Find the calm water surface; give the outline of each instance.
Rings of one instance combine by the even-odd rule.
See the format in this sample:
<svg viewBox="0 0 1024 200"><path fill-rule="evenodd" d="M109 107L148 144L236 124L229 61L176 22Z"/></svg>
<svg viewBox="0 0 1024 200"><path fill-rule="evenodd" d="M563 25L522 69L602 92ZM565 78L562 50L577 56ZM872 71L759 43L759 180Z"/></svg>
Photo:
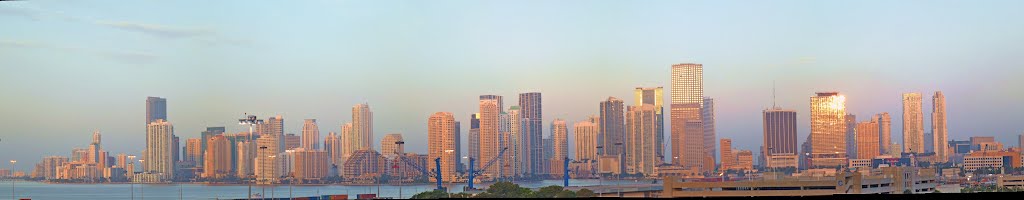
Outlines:
<svg viewBox="0 0 1024 200"><path fill-rule="evenodd" d="M44 200L57 199L131 199L134 186L134 199L216 199L245 198L248 193L248 185L219 185L185 184L132 184L53 184L19 181L14 184L16 198L27 198ZM377 193L378 186L357 186L323 185L321 186L291 186L291 195L295 197L334 194L348 194L352 200L356 194ZM265 190L266 197L276 197L280 198L289 197L289 186L285 185L261 187L253 185L252 193L261 193ZM434 185L426 184L408 185L401 187L401 198L408 198L417 193L434 189ZM544 180L546 181L516 182L525 187L536 188L551 185L562 185L561 180ZM380 196L399 198L399 186L382 185L380 189ZM11 197L11 182L3 181L0 185L0 199L6 199ZM600 180L570 180L570 186L577 186L598 185ZM451 192L461 192L465 183L460 184L446 185ZM603 185L611 185L617 182L610 180L604 180ZM477 184L477 188L485 187L491 183ZM623 184L636 183L631 180L619 182Z"/></svg>

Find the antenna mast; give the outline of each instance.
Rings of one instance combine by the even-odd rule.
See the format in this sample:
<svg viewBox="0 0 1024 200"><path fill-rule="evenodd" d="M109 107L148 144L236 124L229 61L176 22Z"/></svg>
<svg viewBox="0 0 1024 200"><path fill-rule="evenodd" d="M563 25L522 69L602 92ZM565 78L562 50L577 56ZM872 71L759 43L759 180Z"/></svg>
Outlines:
<svg viewBox="0 0 1024 200"><path fill-rule="evenodd" d="M778 108L776 104L776 91L775 82L773 79L772 90L772 107L773 109L777 109Z"/></svg>

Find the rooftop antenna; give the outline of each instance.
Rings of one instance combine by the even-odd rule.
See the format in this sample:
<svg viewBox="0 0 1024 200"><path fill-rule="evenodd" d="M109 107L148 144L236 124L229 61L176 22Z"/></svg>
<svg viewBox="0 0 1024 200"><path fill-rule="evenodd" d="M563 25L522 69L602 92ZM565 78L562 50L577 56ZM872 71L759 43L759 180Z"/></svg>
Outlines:
<svg viewBox="0 0 1024 200"><path fill-rule="evenodd" d="M775 80L773 80L772 89L772 108L774 109L778 109L777 105L776 104L776 93Z"/></svg>

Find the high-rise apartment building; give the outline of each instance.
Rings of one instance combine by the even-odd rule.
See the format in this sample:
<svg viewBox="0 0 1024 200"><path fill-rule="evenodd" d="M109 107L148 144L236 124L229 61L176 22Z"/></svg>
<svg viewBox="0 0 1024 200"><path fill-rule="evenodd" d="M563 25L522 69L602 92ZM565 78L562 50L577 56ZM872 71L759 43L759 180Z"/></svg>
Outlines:
<svg viewBox="0 0 1024 200"><path fill-rule="evenodd" d="M231 163L231 143L227 138L222 135L218 135L209 139L207 151L204 154L205 161L204 159L202 177L207 178L213 178L217 179L229 176L232 172Z"/></svg>
<svg viewBox="0 0 1024 200"><path fill-rule="evenodd" d="M510 163L512 173L516 176L520 176L524 175L528 166L524 165L524 155L528 153L528 152L525 146L525 142L527 138L523 136L522 127L521 112L519 106L510 106L507 112L507 116L509 120L508 127L508 137L511 138L507 141L509 149L504 154L511 158Z"/></svg>
<svg viewBox="0 0 1024 200"><path fill-rule="evenodd" d="M480 156L479 160L485 162L494 159L498 156L501 147L500 146L499 123L498 125L500 111L498 107L497 100L491 99L480 100L479 110L480 114L479 144L480 150L479 149ZM483 172L492 176L498 176L500 168L498 166L486 169L482 169Z"/></svg>
<svg viewBox="0 0 1024 200"><path fill-rule="evenodd" d="M344 123L341 127L341 133L339 137L341 141L342 145L342 157L341 155L342 160L339 162L343 163L356 151L360 145L359 139L358 141L355 133L352 128L354 124L350 123Z"/></svg>
<svg viewBox="0 0 1024 200"><path fill-rule="evenodd" d="M552 121L551 127L551 131L552 147L549 149L553 151L553 155L550 161L551 169L549 173L555 176L560 177L563 175L562 171L565 170L563 163L564 159L568 157L568 130L566 121L557 118Z"/></svg>
<svg viewBox="0 0 1024 200"><path fill-rule="evenodd" d="M403 140L402 135L398 133L390 134L385 135L381 142L381 154L386 157L391 158L400 155L404 155L404 147L395 143Z"/></svg>
<svg viewBox="0 0 1024 200"><path fill-rule="evenodd" d="M262 136L256 140L256 148L255 167L254 167L257 180L261 184L268 184L276 181L279 176L280 178L283 167L279 165L280 163L278 155L283 147L279 141L284 140L283 136L279 137L274 137L272 134L267 136Z"/></svg>
<svg viewBox="0 0 1024 200"><path fill-rule="evenodd" d="M574 123L575 149L575 159L579 161L596 161L598 157L596 145L598 145L598 128L595 123L588 121L582 121Z"/></svg>
<svg viewBox="0 0 1024 200"><path fill-rule="evenodd" d="M880 155L878 144L878 137L880 136L878 126L878 122L874 120L867 122L861 122L856 124L856 151L857 149L856 158L859 159L872 159Z"/></svg>
<svg viewBox="0 0 1024 200"><path fill-rule="evenodd" d="M948 138L945 97L941 91L936 91L933 96L932 125L933 144L936 157L942 162L949 162L948 147L947 143Z"/></svg>
<svg viewBox="0 0 1024 200"><path fill-rule="evenodd" d="M167 107L165 98L157 97L147 97L146 104L146 125L157 120L161 119L167 121Z"/></svg>
<svg viewBox="0 0 1024 200"><path fill-rule="evenodd" d="M203 163L199 161L203 156L204 152L202 150L201 143L201 138L190 138L186 140L184 159L182 160L195 163L198 164Z"/></svg>
<svg viewBox="0 0 1024 200"><path fill-rule="evenodd" d="M355 150L363 150L372 149L373 133L373 126L372 111L367 103L354 105L352 111L352 130L354 138Z"/></svg>
<svg viewBox="0 0 1024 200"><path fill-rule="evenodd" d="M304 124L302 128L301 143L301 147L307 150L318 150L319 148L320 137L319 130L316 119L305 119Z"/></svg>
<svg viewBox="0 0 1024 200"><path fill-rule="evenodd" d="M790 110L784 110L777 107L763 111L763 127L764 131L763 138L763 145L767 153L764 153L764 155L769 167L778 167L797 166L795 157L799 154L797 147L797 115L796 111Z"/></svg>
<svg viewBox="0 0 1024 200"><path fill-rule="evenodd" d="M455 152L454 150L455 158L455 167L457 171L457 172L461 173L463 172L463 168L462 159L464 154L462 152L462 142L461 140L463 136L461 134L461 122L459 121L455 121L454 134L453 138L454 146Z"/></svg>
<svg viewBox="0 0 1024 200"><path fill-rule="evenodd" d="M289 133L285 135L284 141L284 150L290 150L298 148L300 148L301 144L301 137L297 135Z"/></svg>
<svg viewBox="0 0 1024 200"><path fill-rule="evenodd" d="M440 171L442 175L442 179L449 182L454 181L457 176L456 172L458 159L462 159L457 154L457 137L458 133L455 127L455 119L453 114L449 112L436 112L428 118L428 159L440 158L441 163L440 170L434 165L429 165L428 170L436 171Z"/></svg>
<svg viewBox="0 0 1024 200"><path fill-rule="evenodd" d="M257 148L255 142L255 141L244 140L236 143L236 167L235 171L236 173L236 177L243 178L250 178L255 176L255 160Z"/></svg>
<svg viewBox="0 0 1024 200"><path fill-rule="evenodd" d="M878 120L879 137L879 145L881 154L886 155L890 155L894 153L890 151L892 142L891 139L891 118L888 112L882 112L873 118Z"/></svg>
<svg viewBox="0 0 1024 200"><path fill-rule="evenodd" d="M543 156L544 148L542 140L543 138L542 100L541 93L537 92L519 93L519 106L521 110L522 133L526 139L524 145L530 152L524 156L526 161L525 165L529 166L527 173L536 174L544 173L543 169L545 164Z"/></svg>
<svg viewBox="0 0 1024 200"><path fill-rule="evenodd" d="M480 95L479 98L479 100L495 100L497 101L497 105L500 111L504 109L503 104L503 97L499 95Z"/></svg>
<svg viewBox="0 0 1024 200"><path fill-rule="evenodd" d="M343 147L340 137L334 132L330 132L324 139L324 149L329 159L329 164L335 165L340 167L342 163Z"/></svg>
<svg viewBox="0 0 1024 200"><path fill-rule="evenodd" d="M174 177L174 164L173 155L176 150L173 147L172 141L173 139L173 127L171 123L163 120L164 119L158 119L148 124L147 128L146 145L144 160L144 172L147 172L157 174L161 181L165 180L169 180Z"/></svg>
<svg viewBox="0 0 1024 200"><path fill-rule="evenodd" d="M644 88L642 87L638 87L634 89L635 106L641 106L645 104L649 104L654 105L657 117L656 122L657 126L655 129L657 139L656 144L658 149L655 152L657 158L664 160L664 120L663 87ZM713 150L708 152L715 152Z"/></svg>
<svg viewBox="0 0 1024 200"><path fill-rule="evenodd" d="M480 156L480 115L479 113L475 113L471 115L470 123L471 127L468 134L468 156L475 159L479 160Z"/></svg>
<svg viewBox="0 0 1024 200"><path fill-rule="evenodd" d="M923 125L922 102L922 98L920 93L905 93L902 95L903 103L903 152L906 153L924 153Z"/></svg>
<svg viewBox="0 0 1024 200"><path fill-rule="evenodd" d="M846 161L846 136L847 132L846 125L846 120L845 97L836 92L819 92L817 95L810 98L811 123L811 132L810 137L811 147L810 168L833 168L847 164Z"/></svg>
<svg viewBox="0 0 1024 200"><path fill-rule="evenodd" d="M708 170L712 169L715 162L714 159L717 153L716 146L715 117L714 110L714 99L710 97L703 97L703 105L701 110L702 114L702 119L704 130L704 136L705 160L709 160L712 162L704 162L709 165Z"/></svg>
<svg viewBox="0 0 1024 200"><path fill-rule="evenodd" d="M660 166L663 162L658 156L657 151L659 147L657 136L657 108L651 104L644 104L641 106L627 106L625 130L626 140L625 142L626 150L625 154L626 172L631 173L641 173L647 175L653 175L655 167Z"/></svg>
<svg viewBox="0 0 1024 200"><path fill-rule="evenodd" d="M671 81L671 96L670 115L672 148L673 164L699 171L706 171L713 166L710 162L706 168L703 163L707 156L705 146L703 118L703 69L702 64L684 63L686 64L677 64L672 66Z"/></svg>
<svg viewBox="0 0 1024 200"><path fill-rule="evenodd" d="M608 97L607 100L600 102L599 133L599 137L598 137L600 149L598 149L598 154L603 155L619 155L623 152L621 148L623 148L621 144L624 140L625 123L624 118L624 102L618 98L612 97Z"/></svg>
<svg viewBox="0 0 1024 200"><path fill-rule="evenodd" d="M203 163L203 158L207 148L209 139L214 136L223 134L226 130L225 127L207 127L207 129L200 134L199 142L201 143L197 153L197 156L194 161L196 161L197 165L201 165ZM186 141L186 148L188 148L188 141Z"/></svg>
<svg viewBox="0 0 1024 200"><path fill-rule="evenodd" d="M293 177L300 182L309 182L313 181L318 182L329 175L328 174L330 168L329 159L327 152L318 150L311 150L302 148L298 148L292 153L293 169Z"/></svg>

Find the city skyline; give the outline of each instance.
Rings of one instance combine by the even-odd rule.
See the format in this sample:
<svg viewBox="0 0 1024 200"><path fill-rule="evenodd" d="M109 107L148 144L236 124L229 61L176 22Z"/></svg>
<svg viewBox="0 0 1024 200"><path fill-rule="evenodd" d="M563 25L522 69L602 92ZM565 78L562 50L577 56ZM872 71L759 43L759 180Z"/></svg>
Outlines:
<svg viewBox="0 0 1024 200"><path fill-rule="evenodd" d="M741 42L753 42L753 49L731 54L726 47L713 47L709 43L683 48L673 46L717 37L703 34L654 37L669 43L662 45L641 41L644 45L624 45L633 48L658 47L631 53L611 50L615 45L596 45L598 50L579 54L560 48L537 54L520 53L547 47L540 42L529 42L515 47L523 49L510 52L533 61L486 65L494 55L460 58L445 57L446 61L434 61L414 56L429 50L400 51L399 56L411 56L428 67L404 67L409 63L372 62L364 60L362 64L316 57L289 55L261 65L232 54L216 59L203 57L199 62L218 63L233 66L208 68L185 67L196 63L167 61L201 56L154 50L162 59L139 63L125 63L77 54L66 55L72 60L97 61L96 75L79 77L74 62L38 60L40 54L55 54L61 50L37 49L39 45L92 46L85 42L57 40L62 35L25 35L41 29L27 22L67 23L47 13L61 11L67 16L92 15L98 20L122 21L117 13L141 17L134 23L162 23L144 14L111 9L113 14L90 13L44 2L20 2L1 9L0 13L36 13L36 18L2 14L0 21L24 31L0 35L0 49L8 59L0 59L7 72L0 81L6 103L0 106L3 131L0 152L26 151L39 154L12 156L20 163L35 163L47 155L67 156L71 148L85 148L93 129L102 131L105 151L141 155L146 128L139 123L146 110L140 99L150 96L167 98L167 118L184 147L186 138L198 138L207 127L225 127L230 134L248 129L235 123L244 112L267 118L278 115L284 116L284 133L300 135L303 119L317 119L321 133L342 132L339 127L350 120L350 106L360 103L373 104L374 128L370 144L376 149L386 133L402 133L407 141L426 141L427 130L422 121L436 111L451 112L456 119L465 119L475 112L477 95L494 94L507 97L503 110L518 104L516 94L527 92L543 92L544 119L562 118L571 124L600 113L596 105L610 95L623 100L624 105L635 105L629 98L634 87L669 87L669 66L679 63L700 63L704 65L704 95L715 99L717 138L735 138L735 148L755 150L761 142L760 112L772 104L770 81L776 81L778 106L797 111L798 143L809 134L809 114L806 97L818 91L839 91L847 97L847 113L866 116L888 111L892 117L892 141L903 144L900 94L910 92L926 94L939 90L948 96L948 139L961 141L971 136L995 136L1001 143L1012 144L1022 129L1013 123L1024 111L1016 102L1024 98L1021 92L999 91L1000 86L1024 84L1009 75L1024 73L1013 56L1019 54L1022 40L997 36L974 43L952 40L966 47L952 50L926 50L935 46L911 47L974 32L960 30L888 45L887 51L838 41L834 46L802 46L779 54L757 55L758 51L777 46L762 36ZM113 45L120 48L148 50L167 43L190 48L197 38L170 39L147 35L146 28L131 28L124 23L108 23L113 29L90 28L87 32L123 36L128 40L138 40L141 45ZM959 7L973 14L963 21L981 21L1013 14L979 8L975 3ZM532 24L548 30L566 21L544 22L533 18L516 20L508 12L491 15L506 20L504 24ZM470 77L465 74L503 74L513 67L539 71L541 75L516 78L500 77ZM322 72L303 81L266 79L274 65L282 65L282 77L299 77L298 71ZM894 41L869 35L856 37L832 32L840 40L855 40L875 45ZM989 31L1002 30L1011 35L1022 35L1023 30L982 23L961 26ZM847 23L879 23L860 27L891 28L893 24L872 19L838 19ZM520 36L516 41L551 41L565 37L561 34ZM901 28L909 34L935 29L942 20L923 20L921 29ZM906 20L936 16L941 12L916 11L919 15L886 17ZM596 10L608 5L595 5L570 11L588 16L600 14ZM770 14L766 20L778 20L824 14ZM156 28L201 25L198 21L171 21ZM426 152L426 142L408 143L406 152ZM892 58L889 51L926 51L906 58ZM641 24L637 29L677 31L673 28L659 28L658 24ZM566 79L584 69L594 71L594 76ZM587 39L555 44L586 47ZM971 97L1004 95L979 104ZM388 74L373 68L397 67L399 74ZM239 36L242 29L225 28L222 34ZM923 113L923 127L931 127L930 112ZM637 40L633 38L601 33L602 38ZM300 86L288 81L315 85L306 90L293 91ZM670 15L667 21L685 23L682 16ZM846 30L819 25L814 30L833 31ZM268 41L254 46L264 49L278 45ZM933 58L951 55L963 55L953 61ZM542 135L549 135L548 119L543 121ZM639 10L660 10L646 5L633 5ZM219 53L240 48L214 47ZM397 9L372 5L356 5L386 10ZM767 31L777 38L788 31ZM726 35L735 36L743 31L729 29ZM932 107L931 101L922 101L924 110ZM485 36L496 37L508 35L488 32ZM410 38L402 35L386 35L385 38ZM69 122L53 123L62 118L74 118ZM654 50L657 56L637 55ZM837 55L852 50L857 56ZM541 14L554 15L554 10L543 10ZM433 83L434 79L460 80ZM40 66L17 69L8 66ZM816 48L823 48L826 53L814 53ZM342 72L329 69L341 65ZM144 76L157 73L168 77ZM246 98L255 94L267 98ZM446 75L428 71L452 72ZM421 4L402 4L415 8ZM392 49L373 49L379 53ZM283 61L298 61L297 66ZM252 36L259 43L265 40ZM469 129L459 131L465 136ZM594 60L598 56L612 57Z"/></svg>

